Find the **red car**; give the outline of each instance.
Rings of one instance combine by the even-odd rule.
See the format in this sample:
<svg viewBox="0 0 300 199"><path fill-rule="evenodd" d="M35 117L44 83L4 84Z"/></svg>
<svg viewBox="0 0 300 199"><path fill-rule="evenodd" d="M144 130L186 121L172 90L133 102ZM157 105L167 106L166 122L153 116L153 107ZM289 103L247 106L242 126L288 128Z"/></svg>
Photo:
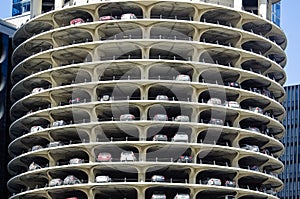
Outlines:
<svg viewBox="0 0 300 199"><path fill-rule="evenodd" d="M70 25L80 24L86 22L81 18L76 18L70 21Z"/></svg>
<svg viewBox="0 0 300 199"><path fill-rule="evenodd" d="M108 162L112 161L112 157L110 153L104 152L100 152L97 157L96 160L98 162Z"/></svg>
<svg viewBox="0 0 300 199"><path fill-rule="evenodd" d="M101 21L114 20L115 18L111 16L102 16L98 19Z"/></svg>

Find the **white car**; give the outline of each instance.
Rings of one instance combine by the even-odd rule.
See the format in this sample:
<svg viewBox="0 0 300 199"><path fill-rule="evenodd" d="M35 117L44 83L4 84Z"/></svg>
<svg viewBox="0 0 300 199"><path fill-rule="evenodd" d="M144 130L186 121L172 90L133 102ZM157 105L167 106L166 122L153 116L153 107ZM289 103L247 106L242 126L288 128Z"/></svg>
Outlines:
<svg viewBox="0 0 300 199"><path fill-rule="evenodd" d="M210 98L207 102L207 104L218 105L222 105L222 103L221 99L217 98Z"/></svg>
<svg viewBox="0 0 300 199"><path fill-rule="evenodd" d="M84 159L78 158L73 158L69 160L69 164L79 164L84 163Z"/></svg>
<svg viewBox="0 0 300 199"><path fill-rule="evenodd" d="M120 116L120 121L131 121L135 119L135 116L131 114L124 114Z"/></svg>
<svg viewBox="0 0 300 199"><path fill-rule="evenodd" d="M31 171L39 169L42 169L40 168L42 167L34 162L32 162L29 166L28 170Z"/></svg>
<svg viewBox="0 0 300 199"><path fill-rule="evenodd" d="M174 198L175 199L190 199L190 198L189 194L184 194L180 193L179 195L178 192Z"/></svg>
<svg viewBox="0 0 300 199"><path fill-rule="evenodd" d="M95 181L97 183L104 183L111 182L111 178L108 176L100 175L102 176L96 176Z"/></svg>
<svg viewBox="0 0 300 199"><path fill-rule="evenodd" d="M175 122L189 122L189 116L184 115L180 115L175 117Z"/></svg>
<svg viewBox="0 0 300 199"><path fill-rule="evenodd" d="M134 151L123 151L121 154L120 160L121 162L128 161L136 161L136 158L133 152Z"/></svg>
<svg viewBox="0 0 300 199"><path fill-rule="evenodd" d="M255 152L259 152L260 151L258 146L254 145L243 144L243 146L242 144L240 148L251 151Z"/></svg>
<svg viewBox="0 0 300 199"><path fill-rule="evenodd" d="M156 114L153 118L154 121L168 121L168 116L164 114Z"/></svg>
<svg viewBox="0 0 300 199"><path fill-rule="evenodd" d="M164 95L157 95L155 99L156 100L163 100L168 101L169 100L168 96Z"/></svg>
<svg viewBox="0 0 300 199"><path fill-rule="evenodd" d="M190 77L191 76L187 75L180 74L176 76L175 80L178 81L191 81Z"/></svg>
<svg viewBox="0 0 300 199"><path fill-rule="evenodd" d="M66 125L66 122L63 120L58 120L53 122L53 127L61 126Z"/></svg>
<svg viewBox="0 0 300 199"><path fill-rule="evenodd" d="M45 90L44 88L38 87L40 88L35 88L31 91L32 95L34 93L38 93Z"/></svg>
<svg viewBox="0 0 300 199"><path fill-rule="evenodd" d="M63 184L63 183L62 179L58 178L54 178L52 179L51 179L49 183L49 187L59 186Z"/></svg>
<svg viewBox="0 0 300 199"><path fill-rule="evenodd" d="M138 18L134 15L136 14L130 13L125 13L127 14L122 14L121 16L121 20L133 19L137 19Z"/></svg>
<svg viewBox="0 0 300 199"><path fill-rule="evenodd" d="M63 143L59 141L55 141L51 142L46 146L50 148L51 147L63 146Z"/></svg>
<svg viewBox="0 0 300 199"><path fill-rule="evenodd" d="M30 130L30 132L36 132L40 131L44 129L42 126L32 126Z"/></svg>
<svg viewBox="0 0 300 199"><path fill-rule="evenodd" d="M204 184L211 185L221 186L221 180L216 178L209 178L211 179L206 179L208 180L204 181Z"/></svg>
<svg viewBox="0 0 300 199"><path fill-rule="evenodd" d="M151 198L152 199L166 199L166 195L164 194L153 194Z"/></svg>
<svg viewBox="0 0 300 199"><path fill-rule="evenodd" d="M238 102L234 101L226 101L224 104L224 106L232 108L240 108L240 104Z"/></svg>
<svg viewBox="0 0 300 199"><path fill-rule="evenodd" d="M175 142L188 142L188 135L186 133L182 132L177 132L179 133L176 133L172 140Z"/></svg>

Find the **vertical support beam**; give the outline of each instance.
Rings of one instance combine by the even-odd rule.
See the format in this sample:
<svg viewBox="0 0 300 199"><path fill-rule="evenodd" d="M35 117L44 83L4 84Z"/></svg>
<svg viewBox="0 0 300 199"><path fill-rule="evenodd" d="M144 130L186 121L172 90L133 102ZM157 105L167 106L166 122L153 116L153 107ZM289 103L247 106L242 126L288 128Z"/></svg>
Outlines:
<svg viewBox="0 0 300 199"><path fill-rule="evenodd" d="M64 0L55 0L54 6L56 11L56 9L58 9L62 8L64 4Z"/></svg>
<svg viewBox="0 0 300 199"><path fill-rule="evenodd" d="M31 0L30 5L31 14L31 18L33 18L41 14L42 12L42 2L44 1L40 0Z"/></svg>
<svg viewBox="0 0 300 199"><path fill-rule="evenodd" d="M242 0L234 0L234 8L238 10L242 10L243 8Z"/></svg>
<svg viewBox="0 0 300 199"><path fill-rule="evenodd" d="M268 3L267 0L258 0L258 10L259 16L264 17L262 18L267 18L267 6L268 8L267 3Z"/></svg>

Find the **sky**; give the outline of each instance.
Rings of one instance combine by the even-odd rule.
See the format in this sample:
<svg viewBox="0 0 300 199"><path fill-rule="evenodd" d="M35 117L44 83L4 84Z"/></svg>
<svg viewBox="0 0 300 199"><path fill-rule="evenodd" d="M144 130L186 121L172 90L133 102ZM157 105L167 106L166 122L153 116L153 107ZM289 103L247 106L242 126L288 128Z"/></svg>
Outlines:
<svg viewBox="0 0 300 199"><path fill-rule="evenodd" d="M285 65L285 70L287 74L287 80L285 85L289 85L300 84L300 63L298 60L298 55L300 59L300 36L299 38L300 32L300 27L296 24L298 19L300 19L300 0L282 0L281 21L281 27L285 33L288 39L288 44L287 48L285 52L286 52L288 59L286 67ZM11 17L11 8L12 0L1 0L0 4L0 19Z"/></svg>

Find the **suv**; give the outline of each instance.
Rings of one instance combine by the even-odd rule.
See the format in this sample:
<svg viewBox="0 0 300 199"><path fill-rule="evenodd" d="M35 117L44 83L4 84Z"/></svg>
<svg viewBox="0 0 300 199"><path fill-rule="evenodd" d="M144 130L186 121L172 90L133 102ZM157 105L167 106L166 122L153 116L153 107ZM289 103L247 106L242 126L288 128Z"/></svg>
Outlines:
<svg viewBox="0 0 300 199"><path fill-rule="evenodd" d="M53 122L53 127L56 127L66 125L66 122L63 120L58 120Z"/></svg>
<svg viewBox="0 0 300 199"><path fill-rule="evenodd" d="M175 117L175 122L189 122L189 116L184 115L180 115Z"/></svg>
<svg viewBox="0 0 300 199"><path fill-rule="evenodd" d="M136 158L133 152L134 151L123 151L121 154L120 160L121 162L128 161L136 161Z"/></svg>
<svg viewBox="0 0 300 199"><path fill-rule="evenodd" d="M154 121L167 121L168 120L168 116L164 114L156 114L153 118Z"/></svg>
<svg viewBox="0 0 300 199"><path fill-rule="evenodd" d="M259 147L255 145L253 145L243 144L243 146L242 144L240 148L251 151L255 152L259 152Z"/></svg>
<svg viewBox="0 0 300 199"><path fill-rule="evenodd" d="M59 186L63 184L63 181L59 178L55 178L51 179L49 183L49 187Z"/></svg>
<svg viewBox="0 0 300 199"><path fill-rule="evenodd" d="M135 116L131 114L122 114L120 117L120 121L131 121L135 119Z"/></svg>
<svg viewBox="0 0 300 199"><path fill-rule="evenodd" d="M180 193L179 195L178 192L174 198L175 199L190 199L190 198L189 194L184 194Z"/></svg>
<svg viewBox="0 0 300 199"><path fill-rule="evenodd" d="M111 162L112 161L112 157L110 153L104 152L100 152L97 157L96 160L98 162Z"/></svg>
<svg viewBox="0 0 300 199"><path fill-rule="evenodd" d="M155 99L156 100L164 100L168 101L169 100L168 96L164 95L157 95Z"/></svg>
<svg viewBox="0 0 300 199"><path fill-rule="evenodd" d="M222 103L221 99L217 98L210 98L207 102L207 104L218 105L222 105Z"/></svg>
<svg viewBox="0 0 300 199"><path fill-rule="evenodd" d="M69 175L64 179L63 184L66 185L70 185L79 184L82 182L80 180L73 175Z"/></svg>
<svg viewBox="0 0 300 199"><path fill-rule="evenodd" d="M180 74L176 76L175 80L178 81L191 81L190 77L191 76L187 75Z"/></svg>
<svg viewBox="0 0 300 199"><path fill-rule="evenodd" d="M136 14L130 13L125 13L127 14L122 14L121 16L121 20L133 19L137 19L135 15Z"/></svg>
<svg viewBox="0 0 300 199"><path fill-rule="evenodd" d="M154 141L167 141L167 139L168 139L166 135L160 134L156 134L158 135L154 135L153 140Z"/></svg>
<svg viewBox="0 0 300 199"><path fill-rule="evenodd" d="M176 133L174 137L171 139L175 142L188 142L188 135L186 133L182 132L177 132L179 133Z"/></svg>

